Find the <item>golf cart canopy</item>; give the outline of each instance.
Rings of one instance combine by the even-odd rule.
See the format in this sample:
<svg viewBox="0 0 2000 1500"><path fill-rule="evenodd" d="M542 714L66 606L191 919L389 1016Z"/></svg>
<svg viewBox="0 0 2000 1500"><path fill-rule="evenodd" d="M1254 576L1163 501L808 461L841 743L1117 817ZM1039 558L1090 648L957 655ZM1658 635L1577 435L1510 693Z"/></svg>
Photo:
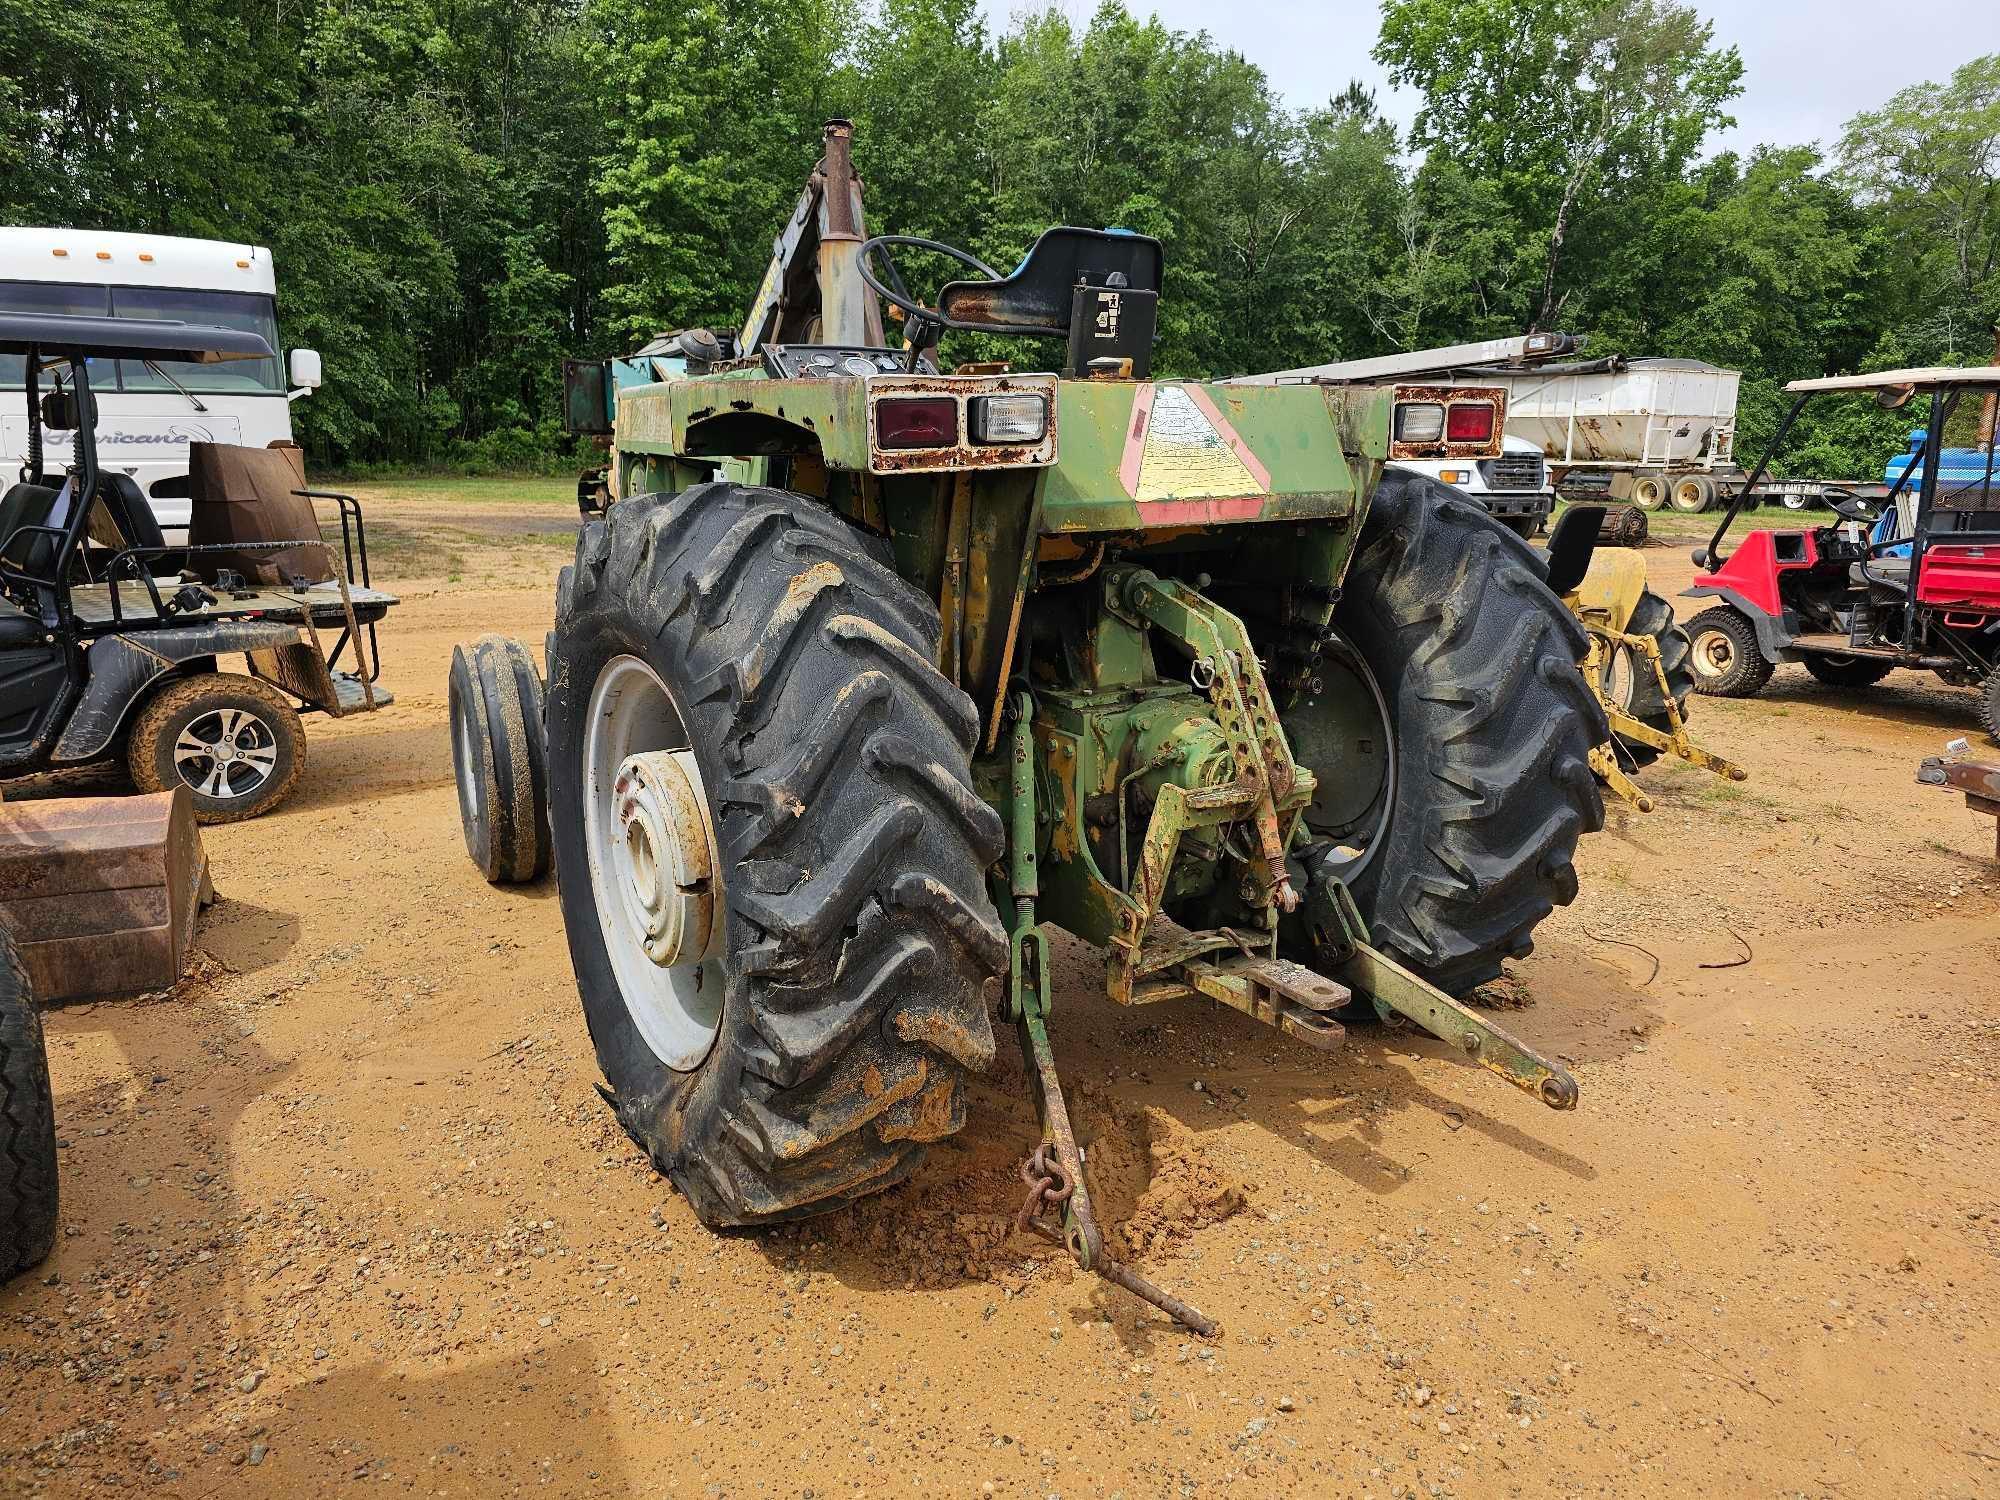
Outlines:
<svg viewBox="0 0 2000 1500"><path fill-rule="evenodd" d="M8 312L0 311L0 354L26 354L32 349L44 354L141 360L166 360L208 364L273 357L274 351L260 335L248 330L164 320Z"/></svg>
<svg viewBox="0 0 2000 1500"><path fill-rule="evenodd" d="M1832 391L1862 391L1910 389L1932 390L1957 387L2000 387L2000 367L1990 366L1967 367L1927 367L1798 380L1789 383L1784 390L1797 394Z"/></svg>

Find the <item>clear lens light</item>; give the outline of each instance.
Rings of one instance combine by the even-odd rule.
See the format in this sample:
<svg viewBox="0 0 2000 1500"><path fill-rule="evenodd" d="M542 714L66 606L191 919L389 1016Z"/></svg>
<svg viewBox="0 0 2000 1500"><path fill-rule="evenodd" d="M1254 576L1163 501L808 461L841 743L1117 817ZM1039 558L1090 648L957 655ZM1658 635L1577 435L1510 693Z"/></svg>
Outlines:
<svg viewBox="0 0 2000 1500"><path fill-rule="evenodd" d="M1443 432L1445 412L1441 404L1415 403L1401 406L1397 410L1395 420L1397 440L1415 442L1433 442L1439 440Z"/></svg>
<svg viewBox="0 0 2000 1500"><path fill-rule="evenodd" d="M984 444L1020 444L1041 442L1047 431L1047 403L1039 394L1008 394L976 397L969 402L969 423L973 442Z"/></svg>

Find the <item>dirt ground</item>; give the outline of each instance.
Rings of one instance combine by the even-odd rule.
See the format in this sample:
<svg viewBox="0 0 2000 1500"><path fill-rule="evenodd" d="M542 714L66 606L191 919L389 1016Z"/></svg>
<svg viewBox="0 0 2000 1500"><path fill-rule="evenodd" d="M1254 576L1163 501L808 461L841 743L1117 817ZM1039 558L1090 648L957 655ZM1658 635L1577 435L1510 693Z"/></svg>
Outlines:
<svg viewBox="0 0 2000 1500"><path fill-rule="evenodd" d="M0 1291L0 1492L19 1495L324 1495L370 1481L388 1493L745 1496L1633 1495L1966 1496L2000 1494L2000 1200L1990 1155L2000 1122L2000 884L1991 823L1912 779L1917 759L1976 729L1970 696L1900 672L1867 694L1832 693L1788 667L1757 701L1698 703L1699 734L1753 772L1743 787L1668 765L1644 774L1658 813L1614 812L1582 854L1583 896L1542 927L1508 1024L1574 1064L1583 1105L1560 1116L1411 1035L1361 1029L1331 1058L1196 1002L1121 1012L1092 987L1092 953L1061 939L1056 1042L1122 1250L1226 1325L1208 1345L1009 1231L1033 1117L1012 1059L978 1090L970 1127L908 1186L792 1231L711 1236L611 1121L575 999L553 888L489 889L462 853L443 711L450 646L489 628L540 641L573 518L557 484L537 503L386 499L369 511L402 605L384 635L393 708L311 730L303 790L273 817L207 833L221 899L202 923L197 974L167 997L60 1009L47 1017L62 1143L64 1233L49 1264ZM1650 552L1657 585L1678 590L1690 570L1680 547Z"/></svg>

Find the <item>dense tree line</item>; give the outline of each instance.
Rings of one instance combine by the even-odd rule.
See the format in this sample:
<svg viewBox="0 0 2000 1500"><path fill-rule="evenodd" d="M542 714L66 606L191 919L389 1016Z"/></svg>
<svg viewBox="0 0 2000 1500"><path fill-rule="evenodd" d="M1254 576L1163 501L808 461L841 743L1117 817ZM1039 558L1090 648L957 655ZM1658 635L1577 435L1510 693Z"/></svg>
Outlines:
<svg viewBox="0 0 2000 1500"><path fill-rule="evenodd" d="M1258 69L1204 35L1175 32L1106 2L1082 25L1052 7L991 31L973 0L74 0L0 0L0 215L6 220L250 239L274 249L287 339L324 352L329 385L297 412L321 458L508 462L551 452L560 357L619 351L654 329L738 321L829 115L855 119L872 227L955 241L1005 266L1049 223L1123 226L1159 236L1168 248L1157 367L1172 374L1241 372L1549 327L1590 333L1594 349L1707 358L1745 371L1742 448L1771 429L1783 379L1835 370L1992 358L2000 301L2000 56L1860 110L1837 143L1714 154L1709 144L1746 84L1738 55L1678 0L1384 0L1378 60L1424 102L1406 134L1331 60L1325 104L1287 109ZM1801 432L1794 463L1857 473L1880 465L1894 419L1862 414Z"/></svg>

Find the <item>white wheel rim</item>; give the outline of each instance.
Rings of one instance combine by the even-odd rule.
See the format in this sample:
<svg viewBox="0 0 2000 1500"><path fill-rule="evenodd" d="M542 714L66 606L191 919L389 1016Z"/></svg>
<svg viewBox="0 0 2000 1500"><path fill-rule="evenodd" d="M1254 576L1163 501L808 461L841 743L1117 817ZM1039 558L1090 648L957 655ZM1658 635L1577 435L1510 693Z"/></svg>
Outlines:
<svg viewBox="0 0 2000 1500"><path fill-rule="evenodd" d="M1710 630L1702 633L1695 642L1691 657L1696 670L1707 679L1725 676L1732 667L1735 653L1733 642L1722 631Z"/></svg>
<svg viewBox="0 0 2000 1500"><path fill-rule="evenodd" d="M276 767L277 741L274 729L253 711L234 707L221 707L197 715L178 733L171 752L177 776L195 791L217 801L234 801L253 795L268 782Z"/></svg>
<svg viewBox="0 0 2000 1500"><path fill-rule="evenodd" d="M606 663L593 687L584 751L585 833L592 897L608 959L631 1021L651 1051L668 1067L688 1071L706 1057L719 1028L725 980L720 958L726 901L706 792L682 714L659 676L640 658L620 655Z"/></svg>

